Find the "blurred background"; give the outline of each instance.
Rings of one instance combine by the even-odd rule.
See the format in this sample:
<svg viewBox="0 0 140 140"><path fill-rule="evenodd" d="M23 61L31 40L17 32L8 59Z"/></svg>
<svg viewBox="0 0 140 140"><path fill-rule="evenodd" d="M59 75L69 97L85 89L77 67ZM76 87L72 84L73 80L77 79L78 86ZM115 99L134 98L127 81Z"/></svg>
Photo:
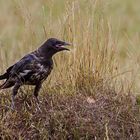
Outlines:
<svg viewBox="0 0 140 140"><path fill-rule="evenodd" d="M81 70L86 68L95 73L99 73L104 78L109 76L119 78L118 87L121 82L125 82L127 88L132 88L135 94L140 92L140 20L140 0L131 1L133 0L60 0L42 0L38 1L28 0L0 0L0 59L1 63L0 72L4 72L5 69L27 53L35 49L43 42L50 37L55 37L73 43L70 54L63 54L55 57L56 73L51 77L52 85L59 79L62 70L67 76L63 76L63 80L75 78L76 71Z"/></svg>

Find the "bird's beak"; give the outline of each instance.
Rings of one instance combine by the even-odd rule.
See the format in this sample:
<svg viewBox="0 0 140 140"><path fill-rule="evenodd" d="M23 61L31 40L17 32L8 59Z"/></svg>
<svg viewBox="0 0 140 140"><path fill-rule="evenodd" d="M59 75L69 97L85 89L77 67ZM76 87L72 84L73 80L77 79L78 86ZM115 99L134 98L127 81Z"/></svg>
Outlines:
<svg viewBox="0 0 140 140"><path fill-rule="evenodd" d="M69 49L64 46L71 46L71 44L66 42L63 42L59 47L60 52L61 51L65 50L70 51Z"/></svg>
<svg viewBox="0 0 140 140"><path fill-rule="evenodd" d="M71 46L72 44L65 42L64 41L64 46Z"/></svg>

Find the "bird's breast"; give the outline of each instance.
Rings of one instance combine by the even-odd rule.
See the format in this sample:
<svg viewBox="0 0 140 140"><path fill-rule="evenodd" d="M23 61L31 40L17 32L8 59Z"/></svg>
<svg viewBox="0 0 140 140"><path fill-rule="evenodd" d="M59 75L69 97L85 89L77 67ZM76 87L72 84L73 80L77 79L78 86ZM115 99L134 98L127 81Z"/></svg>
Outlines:
<svg viewBox="0 0 140 140"><path fill-rule="evenodd" d="M37 71L30 77L30 81L38 82L42 82L42 81L46 80L46 79L51 72L52 68L53 67L46 67L40 64L39 66L39 70L38 68Z"/></svg>

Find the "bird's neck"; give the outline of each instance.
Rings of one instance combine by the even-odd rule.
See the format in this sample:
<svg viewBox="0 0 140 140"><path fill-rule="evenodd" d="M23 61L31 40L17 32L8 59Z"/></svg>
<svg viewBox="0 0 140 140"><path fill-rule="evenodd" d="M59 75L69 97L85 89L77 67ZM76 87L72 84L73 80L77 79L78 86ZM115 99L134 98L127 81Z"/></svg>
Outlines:
<svg viewBox="0 0 140 140"><path fill-rule="evenodd" d="M44 53L40 52L40 50L37 50L33 52L33 56L34 54L42 64L47 65L53 65L53 60L51 55L49 55L51 54L47 55Z"/></svg>
<svg viewBox="0 0 140 140"><path fill-rule="evenodd" d="M44 46L41 46L37 51L38 55L39 55L45 59L52 59L52 56L57 52L53 52L55 51L51 49Z"/></svg>

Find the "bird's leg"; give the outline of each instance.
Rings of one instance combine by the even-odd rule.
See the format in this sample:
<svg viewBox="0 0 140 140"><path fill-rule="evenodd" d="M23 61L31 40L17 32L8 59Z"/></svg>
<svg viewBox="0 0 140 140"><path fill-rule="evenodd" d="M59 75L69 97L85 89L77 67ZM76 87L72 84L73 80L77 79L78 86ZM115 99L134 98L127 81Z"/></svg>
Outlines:
<svg viewBox="0 0 140 140"><path fill-rule="evenodd" d="M39 104L38 94L42 85L42 83L38 83L35 87L34 91L34 95L37 101L37 107L40 112L42 112Z"/></svg>
<svg viewBox="0 0 140 140"><path fill-rule="evenodd" d="M16 94L17 94L18 90L19 89L21 85L18 83L16 83L13 88L12 93L12 97L11 98L12 102L11 107L13 110L15 107L15 102L14 102Z"/></svg>
<svg viewBox="0 0 140 140"><path fill-rule="evenodd" d="M38 96L38 94L42 85L42 83L38 83L35 87L34 91L34 95L38 103L39 103Z"/></svg>

